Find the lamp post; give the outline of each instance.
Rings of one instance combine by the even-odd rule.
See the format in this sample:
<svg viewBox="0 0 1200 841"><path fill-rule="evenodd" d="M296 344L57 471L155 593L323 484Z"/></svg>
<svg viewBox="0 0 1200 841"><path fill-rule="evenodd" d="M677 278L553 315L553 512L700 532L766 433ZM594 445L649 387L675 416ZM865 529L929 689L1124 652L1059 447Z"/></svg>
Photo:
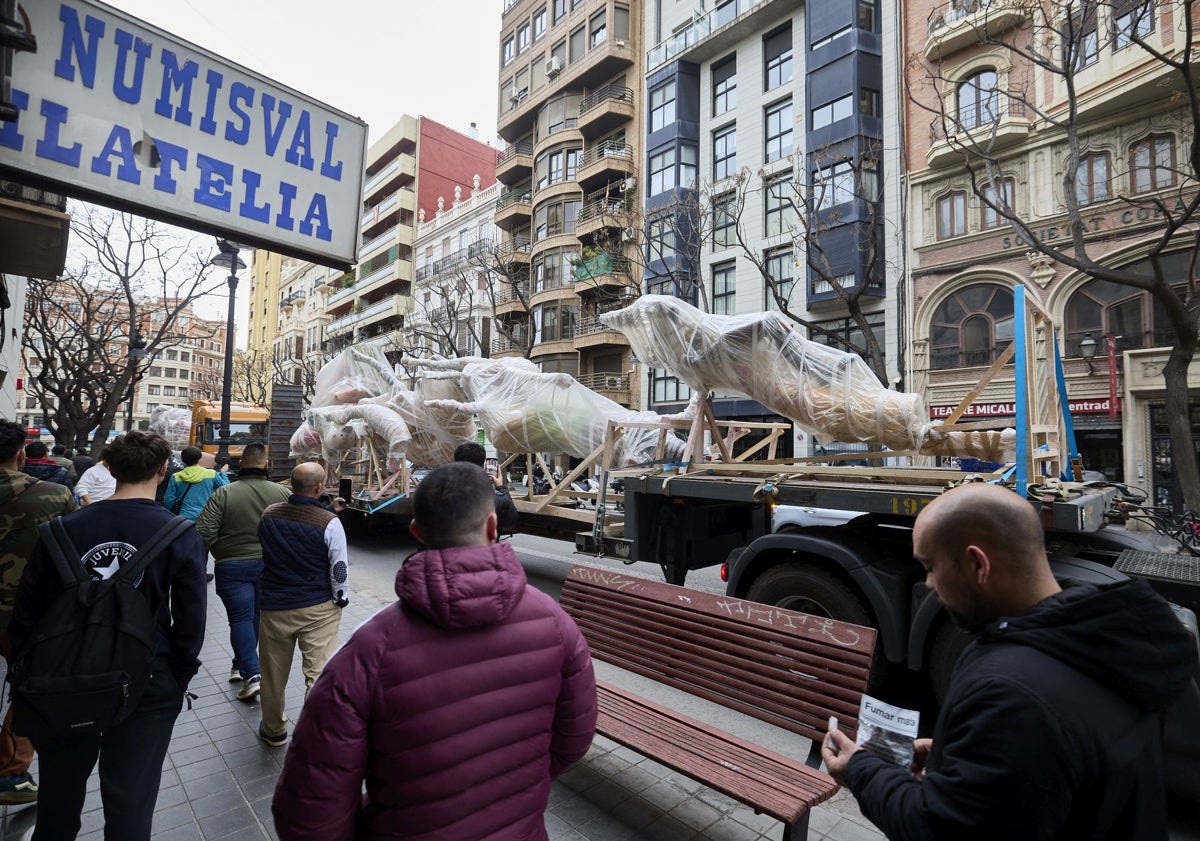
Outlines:
<svg viewBox="0 0 1200 841"><path fill-rule="evenodd" d="M129 365L131 369L130 377L131 379L129 397L126 407L126 432L132 431L134 423L134 403L136 396L138 384L140 380L139 363L146 355L146 340L141 336L139 328L135 325L132 329L129 346Z"/></svg>
<svg viewBox="0 0 1200 841"><path fill-rule="evenodd" d="M1094 368L1092 362L1097 353L1098 345L1090 332L1080 341L1079 348L1080 355L1087 363L1088 371L1089 375L1094 374Z"/></svg>
<svg viewBox="0 0 1200 841"><path fill-rule="evenodd" d="M231 400L234 346L234 330L236 291L238 282L237 272L246 268L246 264L238 256L241 246L226 239L217 238L217 246L220 253L209 260L209 264L228 270L228 310L227 314L225 354L222 389L222 397L217 461L223 463L228 463L229 451Z"/></svg>

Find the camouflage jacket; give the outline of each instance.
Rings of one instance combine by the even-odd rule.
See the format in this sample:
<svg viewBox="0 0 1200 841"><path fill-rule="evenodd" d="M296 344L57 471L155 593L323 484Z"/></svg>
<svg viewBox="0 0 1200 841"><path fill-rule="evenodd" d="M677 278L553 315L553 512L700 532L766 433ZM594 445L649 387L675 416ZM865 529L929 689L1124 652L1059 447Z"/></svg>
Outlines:
<svg viewBox="0 0 1200 841"><path fill-rule="evenodd" d="M0 634L6 633L18 585L28 559L31 555L38 540L37 526L75 508L71 491L64 486L53 482L35 479L27 474L0 469Z"/></svg>

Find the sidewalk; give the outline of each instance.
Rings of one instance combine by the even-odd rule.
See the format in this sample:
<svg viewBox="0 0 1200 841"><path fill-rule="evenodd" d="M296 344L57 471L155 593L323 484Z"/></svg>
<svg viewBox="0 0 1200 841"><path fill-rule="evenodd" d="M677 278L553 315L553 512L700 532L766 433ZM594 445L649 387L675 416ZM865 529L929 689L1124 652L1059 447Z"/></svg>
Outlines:
<svg viewBox="0 0 1200 841"><path fill-rule="evenodd" d="M245 841L276 838L270 813L271 797L287 749L268 747L255 737L260 715L257 703L243 704L234 697L238 685L226 683L231 659L225 613L210 584L207 641L201 654L203 665L189 689L199 696L192 709L179 715L163 773L154 824L154 838L171 841L199 839ZM553 785L546 822L551 841L668 841L675 839L709 839L713 841L777 841L783 832L780 824L600 736L587 756ZM844 792L811 812L809 838L833 841L878 841L884 837L858 813L854 800ZM27 806L0 811L0 841L25 841L32 827L37 807ZM97 776L92 775L82 818L81 841L101 841L103 822ZM342 640L386 603L358 593L342 617ZM298 719L304 692L298 657L288 686L288 717Z"/></svg>

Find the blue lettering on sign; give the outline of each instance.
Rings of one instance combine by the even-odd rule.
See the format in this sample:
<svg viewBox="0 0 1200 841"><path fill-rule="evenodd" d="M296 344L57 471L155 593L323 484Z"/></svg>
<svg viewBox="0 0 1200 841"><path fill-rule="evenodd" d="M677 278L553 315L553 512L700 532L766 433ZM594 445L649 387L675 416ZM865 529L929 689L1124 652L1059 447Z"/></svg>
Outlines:
<svg viewBox="0 0 1200 841"><path fill-rule="evenodd" d="M160 157L160 166L154 180L154 188L162 192L174 195L176 193L177 185L172 173L177 164L179 170L187 170L188 149L157 138L154 142Z"/></svg>
<svg viewBox="0 0 1200 841"><path fill-rule="evenodd" d="M120 163L117 170L118 179L134 184L140 184L140 172L137 167L134 155L133 141L129 129L115 124L101 153L92 159L91 168L93 172L106 176L111 176L111 156L119 156Z"/></svg>
<svg viewBox="0 0 1200 841"><path fill-rule="evenodd" d="M285 155L285 161L311 171L314 166L314 160L311 153L312 140L311 129L311 118L309 113L306 109L301 112L292 143Z"/></svg>
<svg viewBox="0 0 1200 841"><path fill-rule="evenodd" d="M113 81L113 91L119 100L131 104L140 102L146 61L151 53L152 45L143 39L135 38L131 33L118 28L114 37L118 47L116 68ZM128 69L127 65L130 49L136 54L136 59L132 82L126 83Z"/></svg>
<svg viewBox="0 0 1200 841"><path fill-rule="evenodd" d="M261 99L265 128L265 149L268 155L274 157L285 125L291 114L292 108L291 104L284 101L278 101L278 110L280 117L276 124L272 125L272 116L277 100L270 94L264 93Z"/></svg>
<svg viewBox="0 0 1200 841"><path fill-rule="evenodd" d="M181 68L178 62L178 58L174 52L164 47L160 59L163 69L163 75L160 95L155 104L155 113L168 118L174 117L175 121L190 126L192 122L192 114L190 107L192 84L199 74L199 66L195 61L188 59ZM170 97L172 88L181 92L181 102L172 115L171 101Z"/></svg>
<svg viewBox="0 0 1200 841"><path fill-rule="evenodd" d="M60 54L55 63L55 76L74 82L76 66L71 60L70 56L73 51L79 63L79 72L84 85L90 90L94 86L97 58L97 42L105 31L105 25L102 20L88 16L84 27L88 35L86 47L77 11L64 3L60 8L60 20L63 24L63 37Z"/></svg>
<svg viewBox="0 0 1200 841"><path fill-rule="evenodd" d="M210 135L216 135L216 122L214 118L214 113L216 105L217 95L223 85L224 79L222 74L216 70L211 68L206 71L206 80L208 87L208 94L204 114L201 119L199 126L200 130Z"/></svg>
<svg viewBox="0 0 1200 841"><path fill-rule="evenodd" d="M229 107L241 120L240 128L235 128L232 120L226 120L225 139L244 146L248 143L250 130L250 116L237 103L242 102L249 107L253 106L255 92L254 88L241 82L234 82L230 87Z"/></svg>
<svg viewBox="0 0 1200 841"><path fill-rule="evenodd" d="M307 236L313 236L315 220L316 237L326 241L331 240L332 232L328 224L328 213L326 196L317 192L313 197L305 217L299 225L299 232Z"/></svg>
<svg viewBox="0 0 1200 841"><path fill-rule="evenodd" d="M242 174L242 180L245 187L245 196L238 210L240 216L269 224L270 220L270 204L265 202L261 205L255 205L256 194L261 184L261 174L250 170L244 170Z"/></svg>
<svg viewBox="0 0 1200 841"><path fill-rule="evenodd" d="M291 231L295 226L295 220L291 215L291 207L299 189L294 185L281 181L279 188L281 201L280 209L275 222L276 226Z"/></svg>
<svg viewBox="0 0 1200 841"><path fill-rule="evenodd" d="M334 142L338 134L338 125L331 121L327 121L325 128L326 139L325 156L320 171L321 175L340 182L343 164L340 160L334 165L332 159Z"/></svg>
<svg viewBox="0 0 1200 841"><path fill-rule="evenodd" d="M60 128L67 122L68 110L66 106L43 99L40 110L41 115L46 119L42 138L38 140L35 149L37 156L58 162L71 167L79 167L82 147L79 142L70 147L61 146L59 140Z"/></svg>
<svg viewBox="0 0 1200 841"><path fill-rule="evenodd" d="M233 182L234 169L232 165L198 152L196 161L200 176L200 183L194 192L193 199L198 203L228 212L231 206L231 195L226 188Z"/></svg>
<svg viewBox="0 0 1200 841"><path fill-rule="evenodd" d="M11 121L0 121L0 147L10 148L19 152L23 150L24 144L24 135L18 131L20 119ZM30 97L27 93L14 88L11 92L10 101L21 112L27 111Z"/></svg>

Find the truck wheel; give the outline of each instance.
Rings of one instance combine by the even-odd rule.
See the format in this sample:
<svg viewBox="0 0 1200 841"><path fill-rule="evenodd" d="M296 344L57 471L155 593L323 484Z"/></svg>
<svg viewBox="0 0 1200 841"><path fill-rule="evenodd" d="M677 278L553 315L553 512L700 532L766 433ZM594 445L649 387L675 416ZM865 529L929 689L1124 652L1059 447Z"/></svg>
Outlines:
<svg viewBox="0 0 1200 841"><path fill-rule="evenodd" d="M945 699L955 667L963 651L972 640L972 635L951 622L947 621L942 626L935 637L930 656L929 670L930 680L936 701L941 705Z"/></svg>

